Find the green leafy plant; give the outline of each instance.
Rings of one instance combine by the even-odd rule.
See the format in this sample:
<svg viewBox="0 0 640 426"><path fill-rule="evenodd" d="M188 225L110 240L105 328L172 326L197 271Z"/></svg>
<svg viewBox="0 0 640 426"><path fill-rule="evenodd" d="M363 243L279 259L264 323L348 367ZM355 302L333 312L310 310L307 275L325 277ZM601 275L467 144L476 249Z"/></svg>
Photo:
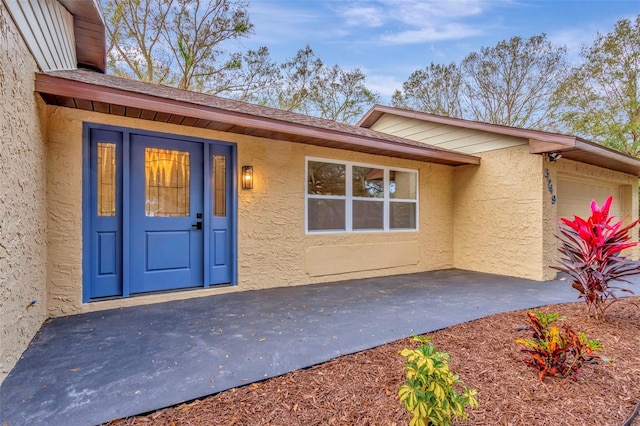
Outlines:
<svg viewBox="0 0 640 426"><path fill-rule="evenodd" d="M572 220L561 218L559 239L561 243L559 250L562 255L559 266L550 267L568 274L573 281L571 286L580 292L580 297L585 299L590 315L594 313L596 318L603 317L607 308L612 304L617 301L616 290L633 293L631 290L611 285L614 281L630 282L624 278L640 273L640 264L628 261L621 253L625 249L635 246L639 243L630 241L629 231L638 224L639 219L623 227L623 221L613 222L613 217L608 215L613 197L609 197L600 209L594 199L591 204L592 215L586 220L577 216Z"/></svg>
<svg viewBox="0 0 640 426"><path fill-rule="evenodd" d="M467 416L464 408L468 405L473 408L478 408L478 403L475 397L477 391L463 386L463 392L459 394L454 387L457 383L462 386L458 376L452 373L449 368L448 362L450 358L449 354L437 351L428 337L422 337L414 336L414 340L423 343L417 349L404 348L398 353L406 358L407 363L404 368L406 372L406 383L400 386L398 393L399 400L404 403L405 407L413 416L409 426L450 425L452 420L466 420Z"/></svg>
<svg viewBox="0 0 640 426"><path fill-rule="evenodd" d="M594 362L601 358L593 352L603 348L597 340L589 340L583 332L579 334L572 330L569 325L563 324L561 328L552 324L561 317L556 313L550 314L543 314L539 310L534 313L527 312L530 324L528 328L532 334L531 339L517 339L515 342L526 347L521 351L527 355L524 361L526 365L535 369L539 372L539 379L541 383L547 376L556 376L576 380L584 364Z"/></svg>

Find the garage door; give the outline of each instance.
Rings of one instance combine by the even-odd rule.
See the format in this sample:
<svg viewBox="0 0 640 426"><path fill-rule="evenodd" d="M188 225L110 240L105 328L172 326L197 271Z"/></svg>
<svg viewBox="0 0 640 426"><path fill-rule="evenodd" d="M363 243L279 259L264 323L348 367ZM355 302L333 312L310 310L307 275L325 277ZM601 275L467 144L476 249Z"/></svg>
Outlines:
<svg viewBox="0 0 640 426"><path fill-rule="evenodd" d="M598 182L574 180L565 178L558 181L557 197L558 201L557 210L558 218L572 218L576 215L585 218L591 215L590 205L592 200L596 200L600 207L608 197L613 195L614 199L609 213L619 219L623 217L621 190L619 185Z"/></svg>

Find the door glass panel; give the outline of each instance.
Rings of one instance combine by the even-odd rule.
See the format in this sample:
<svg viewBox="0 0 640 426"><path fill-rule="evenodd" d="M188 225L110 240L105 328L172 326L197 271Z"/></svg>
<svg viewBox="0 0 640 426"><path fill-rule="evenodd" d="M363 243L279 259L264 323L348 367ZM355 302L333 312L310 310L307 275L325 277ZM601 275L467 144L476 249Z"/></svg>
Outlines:
<svg viewBox="0 0 640 426"><path fill-rule="evenodd" d="M190 161L189 152L154 148L145 148L145 167L146 185L145 190L146 200L145 215L149 217L181 217L190 216Z"/></svg>
<svg viewBox="0 0 640 426"><path fill-rule="evenodd" d="M226 217L226 157L222 155L214 155L212 163L213 167L212 173L213 177L213 208L214 216L219 217Z"/></svg>
<svg viewBox="0 0 640 426"><path fill-rule="evenodd" d="M97 149L97 216L115 216L116 212L116 144L97 142Z"/></svg>

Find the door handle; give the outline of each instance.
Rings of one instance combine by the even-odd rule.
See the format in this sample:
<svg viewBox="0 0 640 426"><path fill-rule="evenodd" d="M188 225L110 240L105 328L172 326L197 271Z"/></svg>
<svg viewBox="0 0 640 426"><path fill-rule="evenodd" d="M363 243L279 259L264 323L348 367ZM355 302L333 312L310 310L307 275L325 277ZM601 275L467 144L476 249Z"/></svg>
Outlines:
<svg viewBox="0 0 640 426"><path fill-rule="evenodd" d="M202 221L200 221L196 222L196 223L192 225L192 228L199 229L197 230L202 230L203 228L203 226Z"/></svg>

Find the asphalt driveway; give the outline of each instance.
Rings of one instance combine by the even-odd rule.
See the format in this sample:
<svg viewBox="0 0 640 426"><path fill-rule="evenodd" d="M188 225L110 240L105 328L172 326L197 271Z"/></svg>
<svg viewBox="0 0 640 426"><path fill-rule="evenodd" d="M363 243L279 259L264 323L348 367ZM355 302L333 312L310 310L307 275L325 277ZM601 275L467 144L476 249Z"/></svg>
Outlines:
<svg viewBox="0 0 640 426"><path fill-rule="evenodd" d="M0 388L0 425L91 425L150 411L324 362L341 355L357 352L415 334L422 334L491 314L577 300L577 292L565 281L540 282L458 270L446 270L414 274L226 294L57 318L46 322Z"/></svg>

